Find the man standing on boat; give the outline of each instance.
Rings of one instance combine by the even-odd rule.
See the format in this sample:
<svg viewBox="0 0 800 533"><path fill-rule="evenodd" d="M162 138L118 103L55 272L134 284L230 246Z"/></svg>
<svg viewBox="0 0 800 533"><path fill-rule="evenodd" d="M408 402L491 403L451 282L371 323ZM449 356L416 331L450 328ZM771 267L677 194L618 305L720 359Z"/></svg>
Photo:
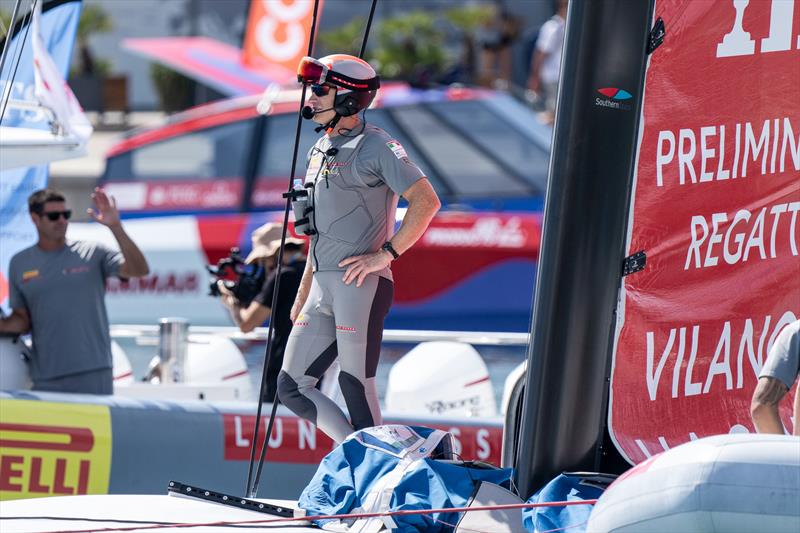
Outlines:
<svg viewBox="0 0 800 533"><path fill-rule="evenodd" d="M108 319L105 304L105 282L108 277L132 278L147 275L150 270L143 254L122 228L115 201L98 188L91 195L97 209L88 209L94 220L109 228L117 241L121 252L114 251L96 243L66 240L66 233L71 210L67 209L64 196L51 188L34 192L28 199L29 213L38 233L38 243L13 255L10 262L9 279L11 316L0 320L0 331L21 334L32 332L33 350L30 368L34 390L98 394L113 394L111 345Z"/></svg>
<svg viewBox="0 0 800 533"><path fill-rule="evenodd" d="M411 247L423 234L441 204L424 173L408 157L401 144L385 131L368 124L359 113L369 107L379 87L379 77L368 63L353 56L337 54L317 60L306 56L298 67L298 80L309 86L312 92L302 116L314 120L325 133L308 153L306 179L295 184L295 229L311 236L309 258L291 314L294 323L278 382L280 401L301 417L308 419L338 443L353 431L382 423L375 380L385 319L394 297L390 263ZM335 403L313 387L337 356L341 367L339 382L349 413L349 419ZM400 228L394 233L397 198L403 196L409 205Z"/></svg>
<svg viewBox="0 0 800 533"><path fill-rule="evenodd" d="M759 376L759 380L753 395L751 406L751 416L757 431L761 433L784 434L784 428L779 415L779 404L792 387L794 383L800 375L800 319L786 326L778 336L769 352ZM794 427L793 434L800 437L800 393L795 393L793 416Z"/></svg>

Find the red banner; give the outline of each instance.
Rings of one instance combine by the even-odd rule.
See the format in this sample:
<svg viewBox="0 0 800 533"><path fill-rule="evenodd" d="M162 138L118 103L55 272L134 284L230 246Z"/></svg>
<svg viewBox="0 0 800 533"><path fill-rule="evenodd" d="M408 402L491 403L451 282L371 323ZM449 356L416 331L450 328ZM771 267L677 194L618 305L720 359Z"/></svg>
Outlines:
<svg viewBox="0 0 800 533"><path fill-rule="evenodd" d="M794 0L753 1L743 0L656 0L654 16L663 18L666 28L665 42L649 56L626 255L646 252L646 268L624 277L618 312L609 415L612 438L625 457L634 462L694 438L735 431L754 431L748 409L760 369L780 329L800 315L800 261L798 257L800 194L800 8ZM783 424L791 430L789 396L782 405Z"/></svg>
<svg viewBox="0 0 800 533"><path fill-rule="evenodd" d="M277 416L269 444L269 458L270 462L312 464L319 463L333 448L333 441L309 422L293 416ZM455 451L463 460L478 460L500 465L502 450L502 428L499 424L473 425L454 425L432 424L427 421L422 425L450 432L453 436ZM244 461L249 460L251 444L255 426L255 417L250 415L223 414L224 436L224 460ZM264 433L268 420L264 418L257 450L263 448ZM414 424L410 421L386 420L385 423Z"/></svg>
<svg viewBox="0 0 800 533"><path fill-rule="evenodd" d="M251 6L243 48L243 63L256 68L262 64L283 66L290 74L296 72L299 61L307 53L309 36L313 14L314 1L310 0L251 0ZM321 15L323 2L319 0L318 17Z"/></svg>

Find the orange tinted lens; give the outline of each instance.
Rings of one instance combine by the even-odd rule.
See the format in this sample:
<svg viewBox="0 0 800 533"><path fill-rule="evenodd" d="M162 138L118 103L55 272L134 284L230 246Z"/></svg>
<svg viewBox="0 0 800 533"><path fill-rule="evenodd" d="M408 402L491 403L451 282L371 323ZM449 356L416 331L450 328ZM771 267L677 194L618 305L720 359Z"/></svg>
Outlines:
<svg viewBox="0 0 800 533"><path fill-rule="evenodd" d="M299 82L309 84L322 84L324 81L324 66L312 58L308 57L304 57L300 62L297 73Z"/></svg>

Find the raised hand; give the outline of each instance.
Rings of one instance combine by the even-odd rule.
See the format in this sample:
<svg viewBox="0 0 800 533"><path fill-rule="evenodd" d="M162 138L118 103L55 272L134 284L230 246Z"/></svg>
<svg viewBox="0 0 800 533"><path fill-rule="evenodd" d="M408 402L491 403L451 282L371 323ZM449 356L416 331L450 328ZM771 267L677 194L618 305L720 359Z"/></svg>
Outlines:
<svg viewBox="0 0 800 533"><path fill-rule="evenodd" d="M115 199L107 194L100 188L95 188L93 194L92 192L91 197L97 209L88 208L87 212L93 219L103 225L110 227L115 226L120 224L120 219Z"/></svg>

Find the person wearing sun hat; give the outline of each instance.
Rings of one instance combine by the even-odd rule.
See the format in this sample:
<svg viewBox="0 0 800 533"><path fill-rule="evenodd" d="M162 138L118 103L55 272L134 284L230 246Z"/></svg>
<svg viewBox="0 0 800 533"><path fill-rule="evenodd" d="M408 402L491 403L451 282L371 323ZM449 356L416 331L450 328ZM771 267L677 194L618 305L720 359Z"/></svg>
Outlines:
<svg viewBox="0 0 800 533"><path fill-rule="evenodd" d="M256 297L246 306L242 306L233 295L222 283L218 284L222 297L222 302L228 309L234 322L241 331L246 333L261 325L268 319L272 319L272 306L275 278L277 273L276 264L281 241L282 224L271 222L258 227L251 235L252 249L245 260L247 264L261 266L267 273L263 286ZM271 354L267 371L267 386L264 398L271 402L275 395L277 378L281 368L286 344L292 328L290 312L296 296L305 267L305 241L287 234L284 249L279 291L274 320L274 334Z"/></svg>
<svg viewBox="0 0 800 533"><path fill-rule="evenodd" d="M275 222L269 222L257 228L251 235L252 248L245 261L248 264L253 264L260 260L264 260L275 261L280 244L282 231L282 224ZM291 249L296 250L304 245L305 241L287 234L285 242Z"/></svg>

